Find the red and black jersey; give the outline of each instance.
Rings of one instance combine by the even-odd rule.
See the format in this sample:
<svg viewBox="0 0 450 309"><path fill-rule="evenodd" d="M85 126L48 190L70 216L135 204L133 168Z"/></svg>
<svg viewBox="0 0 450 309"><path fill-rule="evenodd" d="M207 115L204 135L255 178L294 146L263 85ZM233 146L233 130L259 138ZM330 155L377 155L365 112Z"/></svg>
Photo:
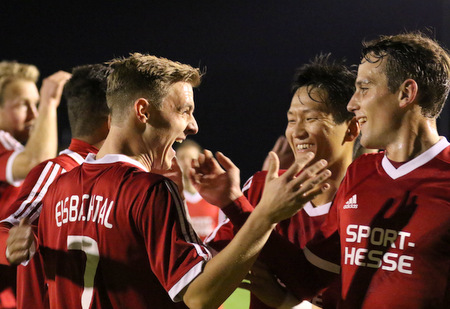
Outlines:
<svg viewBox="0 0 450 309"><path fill-rule="evenodd" d="M88 153L97 153L98 149L91 145L80 140L72 139L69 148L61 152L58 157L43 162L32 169L23 182L20 192L16 201L12 203L7 212L8 217L0 222L0 252L5 252L9 229L14 225L18 225L23 218L27 218L29 223L33 225L37 228L42 205L42 200L53 181L62 174L81 164ZM19 265L17 268L17 304L18 308L46 308L45 303L47 298L45 281L42 263L40 254L38 251L27 265ZM3 253L0 257L0 263L7 264L6 258Z"/></svg>
<svg viewBox="0 0 450 309"><path fill-rule="evenodd" d="M303 208L292 217L281 222L274 228L279 234L285 237L299 248L304 248L307 242L312 239L326 218L332 202L323 205L315 206L309 201ZM256 172L244 185L243 190L244 194L250 203L255 207L261 199L264 188L267 171ZM230 219L221 224L207 240L208 244L220 251L233 237L236 231ZM250 308L255 309L271 308L252 295L251 299ZM335 307L335 299L324 299L325 303L333 303L329 306ZM283 174L286 170L280 170L279 175ZM337 293L333 293L328 295L334 295Z"/></svg>
<svg viewBox="0 0 450 309"><path fill-rule="evenodd" d="M420 155L396 168L383 153L365 155L358 159L350 166L334 201L328 221L322 227L323 242L316 248L313 243L307 246L310 250L312 260L319 259L328 260L327 254L336 250L331 247L331 251L324 249L328 239L332 244L338 236L341 246L340 255L342 274L342 297L344 307L359 308L446 308L450 306L450 202L450 145L443 137L439 142ZM409 200L402 203L406 196L409 191ZM410 200L415 199L415 205Z"/></svg>
<svg viewBox="0 0 450 309"><path fill-rule="evenodd" d="M162 308L185 307L184 303L172 303L181 300L180 292L201 272L205 262L211 258L209 251L202 245L187 219L184 206L175 184L165 177L147 172L140 163L124 155L108 155L98 160L93 155L89 155L84 164L59 177L50 188L44 199L43 207L40 220L38 236L48 284L50 306L56 308L87 308L91 306L97 308Z"/></svg>
<svg viewBox="0 0 450 309"><path fill-rule="evenodd" d="M14 160L19 153L23 152L24 148L22 144L15 139L7 131L0 130L0 218L6 217L6 213L9 206L16 198L20 190L20 186L22 185L22 180L13 180L12 168Z"/></svg>

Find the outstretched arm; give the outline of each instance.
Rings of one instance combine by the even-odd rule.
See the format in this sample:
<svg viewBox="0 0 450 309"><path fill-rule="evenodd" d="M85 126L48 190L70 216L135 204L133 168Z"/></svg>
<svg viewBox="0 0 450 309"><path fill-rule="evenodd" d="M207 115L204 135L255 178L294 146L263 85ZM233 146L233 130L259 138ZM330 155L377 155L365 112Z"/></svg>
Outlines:
<svg viewBox="0 0 450 309"><path fill-rule="evenodd" d="M59 105L62 93L63 87L66 82L72 75L64 71L60 71L44 79L40 93L39 115L36 119L34 127L26 144L24 151L17 155L12 166L12 173L14 181L18 181L24 179L31 169L42 161L55 157L57 150L57 108Z"/></svg>
<svg viewBox="0 0 450 309"><path fill-rule="evenodd" d="M286 173L279 177L278 172L279 161L276 155L272 152L270 168L266 178L265 192L257 208L251 213L246 222L228 246L206 264L204 271L187 287L184 296L184 301L190 308L211 308L218 307L239 285L250 269L264 245L276 223L290 217L300 209L304 199L310 198L329 187L325 182L331 173L323 168L326 166L322 163L322 168L318 169L313 173L296 177L302 168L311 160L312 156L294 163ZM219 153L216 157L225 169L225 171L208 151L199 161L191 172L191 179L198 190L208 202L221 206L228 205L231 201L242 196L239 186L239 171L229 159Z"/></svg>

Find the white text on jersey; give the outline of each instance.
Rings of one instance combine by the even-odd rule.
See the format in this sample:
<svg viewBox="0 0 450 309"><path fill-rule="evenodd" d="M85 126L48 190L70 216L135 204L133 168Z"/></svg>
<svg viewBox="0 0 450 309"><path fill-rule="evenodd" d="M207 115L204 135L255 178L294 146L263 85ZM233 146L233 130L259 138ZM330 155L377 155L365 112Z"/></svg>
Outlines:
<svg viewBox="0 0 450 309"><path fill-rule="evenodd" d="M408 274L412 274L412 263L414 259L412 256L398 254L391 252L386 252L379 250L369 250L365 248L359 248L346 245L344 255L344 264L350 265L354 265L373 268L381 268L388 271L393 271L397 270L402 273ZM396 248L403 250L408 247L415 247L415 243L407 241L411 236L410 232L391 230L393 229L385 229L378 227L373 228L363 225L356 225L352 224L347 226L345 243L361 243L363 239L367 239L368 244L380 247L386 247Z"/></svg>
<svg viewBox="0 0 450 309"><path fill-rule="evenodd" d="M59 227L67 222L84 221L90 221L99 223L108 228L113 228L112 224L108 222L109 216L114 203L114 201L110 201L102 196L96 195L91 196L87 194L83 194L81 198L77 195L73 195L58 202L55 207L55 213L56 225ZM89 201L89 206L87 210L87 214L84 213L85 207L85 201Z"/></svg>

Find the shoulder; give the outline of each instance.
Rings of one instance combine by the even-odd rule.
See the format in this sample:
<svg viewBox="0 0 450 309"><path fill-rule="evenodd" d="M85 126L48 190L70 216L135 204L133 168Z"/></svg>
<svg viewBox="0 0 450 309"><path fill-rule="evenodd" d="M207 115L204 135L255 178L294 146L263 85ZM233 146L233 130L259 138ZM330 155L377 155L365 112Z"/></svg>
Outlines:
<svg viewBox="0 0 450 309"><path fill-rule="evenodd" d="M374 153L367 153L360 156L352 162L349 166L347 170L354 170L359 169L363 167L365 168L374 167L378 164L381 164L381 162L384 156L384 151L380 151L382 152Z"/></svg>
<svg viewBox="0 0 450 309"><path fill-rule="evenodd" d="M161 175L145 171L142 170L135 166L127 164L115 164L99 175L108 183L114 183L117 185L122 187L122 190L136 195L140 195L143 193L147 193L151 191L172 191L174 186L171 180Z"/></svg>
<svg viewBox="0 0 450 309"><path fill-rule="evenodd" d="M450 145L446 147L442 152L438 154L437 158L444 163L447 167L448 170L450 167Z"/></svg>

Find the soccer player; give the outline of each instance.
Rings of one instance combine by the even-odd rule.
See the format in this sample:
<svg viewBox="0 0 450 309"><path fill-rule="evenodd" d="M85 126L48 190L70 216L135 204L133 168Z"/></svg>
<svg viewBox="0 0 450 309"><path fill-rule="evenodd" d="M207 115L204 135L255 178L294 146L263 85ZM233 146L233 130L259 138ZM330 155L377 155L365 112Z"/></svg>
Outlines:
<svg viewBox="0 0 450 309"><path fill-rule="evenodd" d="M50 76L43 81L40 95L37 89L36 82L39 76L39 70L34 66L15 62L4 61L0 63L0 180L1 187L0 192L0 217L3 217L8 205L16 198L22 181L33 167L45 160L55 156L57 147L56 110L59 104L64 83L71 77L69 73L61 71ZM39 101L39 107L36 106Z"/></svg>
<svg viewBox="0 0 450 309"><path fill-rule="evenodd" d="M9 209L10 216L0 222L0 264L17 264L24 259L30 259L29 243L28 239L32 229L28 225L20 224L24 220L30 223L37 229L42 203L42 199L51 183L61 174L81 164L88 153L97 153L108 132L109 110L106 103L106 81L108 69L105 65L98 64L77 67L73 69L71 79L65 84L63 94L67 102L72 138L69 148L61 152L58 157L43 162L31 170L24 182L18 198ZM45 301L47 301L46 288L44 281L44 273L40 253L36 253L26 266L20 264L17 269L17 308L45 308Z"/></svg>
<svg viewBox="0 0 450 309"><path fill-rule="evenodd" d="M70 76L67 72L60 71L44 79L40 93L35 85L40 75L38 69L33 65L24 64L12 61L0 61L0 218L4 218L9 206L17 197L23 180L32 168L41 162L55 156L57 149L57 108L59 104L63 85ZM0 266L0 291L6 286L15 287L15 270L10 267Z"/></svg>
<svg viewBox="0 0 450 309"><path fill-rule="evenodd" d="M356 81L356 90L348 105L348 110L355 114L362 131L361 143L365 148L386 149L382 153L363 155L351 164L333 202L329 215L321 230L302 252L275 235L269 239L267 250L263 250L260 256L267 263L277 268L275 272L295 295L300 299L322 287L327 271L340 271L342 284L341 304L342 308L448 308L450 304L450 197L450 145L445 137L440 137L436 128L436 120L443 107L450 88L450 59L448 53L435 41L420 33L406 33L392 36L384 36L364 44ZM238 224L243 221L238 214L232 219ZM241 215L244 209L231 209ZM271 264L277 261L282 267Z"/></svg>
<svg viewBox="0 0 450 309"><path fill-rule="evenodd" d="M292 89L292 99L287 115L288 121L285 132L285 138L291 153L295 158L299 158L309 151L314 152L315 156L311 164L321 159L327 160L332 175L327 182L331 185L330 189L309 202L296 214L292 217L279 223L275 229L278 233L300 248L304 248L307 242L312 239L315 233L326 218L336 191L345 174L347 168L352 161L353 149L353 142L360 132L353 114L348 111L346 107L354 92L355 75L342 63L330 60L330 54L315 57L311 62L300 67L295 74ZM243 187L244 194L252 205L256 206L262 195L267 171L255 173ZM220 227L207 242L214 248L217 242L219 250L223 243L233 237L233 227L230 221ZM335 289L325 293L323 299L318 299L313 302L329 308L336 307L335 294L339 295L339 290ZM256 284L261 281L254 277L261 271L253 270L252 275L252 284L242 284L248 290L265 288ZM272 308L263 303L252 294L250 308ZM283 140L279 139L274 148L282 151ZM271 294L265 289L263 294L266 301ZM275 299L271 305L275 306Z"/></svg>
<svg viewBox="0 0 450 309"><path fill-rule="evenodd" d="M185 208L178 192L183 189L164 176L153 173L175 168L173 144L199 131L194 116L193 88L201 82L198 69L162 58L134 53L127 58L111 60L112 71L108 78L107 100L111 113L111 126L109 134L97 155L89 154L84 164L57 178L44 198L38 233L38 238L48 281L50 308L161 308L186 307L171 301L184 301L190 308L217 308L232 292L246 275L275 224L297 212L296 206L329 188L324 182L331 172L325 169L326 161L314 164L298 177L294 177L311 158L312 154L297 162L282 176L277 176L277 157L273 154L264 197L229 246L212 258L207 248L202 245L186 218ZM239 171L229 159L219 153L217 157L227 171L214 164L210 165L212 154L206 151L207 156L198 157L204 173L214 172L219 179L239 178ZM245 202L238 182L220 182L220 186L226 186L225 194L216 197L216 202L222 207L228 204ZM278 192L280 187L290 187L282 193Z"/></svg>
<svg viewBox="0 0 450 309"><path fill-rule="evenodd" d="M193 140L184 140L176 149L176 155L181 169L183 173L183 186L184 188L183 193L186 203L191 223L194 229L202 241L209 235L210 235L220 222L224 221L225 217L219 208L206 202L195 189L189 178L189 171L191 167L192 160L197 160L202 150L201 146Z"/></svg>

